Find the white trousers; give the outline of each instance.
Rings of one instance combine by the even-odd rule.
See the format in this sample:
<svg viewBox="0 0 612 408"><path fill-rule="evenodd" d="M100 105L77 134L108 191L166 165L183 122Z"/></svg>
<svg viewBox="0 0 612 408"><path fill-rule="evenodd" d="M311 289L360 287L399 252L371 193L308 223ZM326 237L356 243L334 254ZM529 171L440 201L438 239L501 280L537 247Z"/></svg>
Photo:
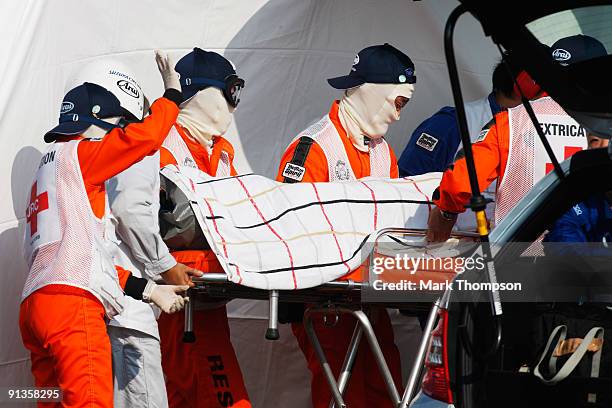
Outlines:
<svg viewBox="0 0 612 408"><path fill-rule="evenodd" d="M114 408L121 408L167 408L168 404L164 378L162 371L160 345L159 340L152 336L133 329L113 326L108 326L108 333L111 341L114 385Z"/></svg>

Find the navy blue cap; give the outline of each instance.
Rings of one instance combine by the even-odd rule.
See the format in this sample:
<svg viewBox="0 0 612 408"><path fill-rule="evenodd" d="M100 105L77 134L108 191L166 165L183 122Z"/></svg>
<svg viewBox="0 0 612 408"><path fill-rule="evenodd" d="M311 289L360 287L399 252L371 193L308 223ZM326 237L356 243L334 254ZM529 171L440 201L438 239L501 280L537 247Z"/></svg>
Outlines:
<svg viewBox="0 0 612 408"><path fill-rule="evenodd" d="M197 47L180 59L175 66L175 70L180 76L180 81L183 97L186 100L194 96L197 92L210 86L211 80L220 84L224 84L227 77L237 74L231 62L218 53L203 50ZM203 83L202 79L208 80L208 83Z"/></svg>
<svg viewBox="0 0 612 408"><path fill-rule="evenodd" d="M59 124L44 135L45 142L50 143L54 141L59 136L73 136L81 134L93 124L95 124L104 128L114 126L98 119L121 116L125 117L130 114L120 106L120 103L116 96L104 88L98 85L90 83L85 83L72 89L64 96L60 111Z"/></svg>
<svg viewBox="0 0 612 408"><path fill-rule="evenodd" d="M415 68L413 62L408 56L386 42L385 44L381 45L370 46L360 51L356 56L349 75L329 79L327 80L330 85L337 89L347 89L359 86L365 83L398 84L407 83L412 84L416 83Z"/></svg>
<svg viewBox="0 0 612 408"><path fill-rule="evenodd" d="M608 54L603 44L595 38L588 36L580 34L557 40L551 47L552 53L552 57L562 65L567 65L595 58L608 55Z"/></svg>

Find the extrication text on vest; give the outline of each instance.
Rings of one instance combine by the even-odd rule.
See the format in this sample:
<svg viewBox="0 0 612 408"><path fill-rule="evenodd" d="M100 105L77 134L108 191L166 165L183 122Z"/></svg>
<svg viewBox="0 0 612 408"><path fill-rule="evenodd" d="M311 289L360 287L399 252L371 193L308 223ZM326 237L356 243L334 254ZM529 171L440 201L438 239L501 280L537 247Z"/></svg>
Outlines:
<svg viewBox="0 0 612 408"><path fill-rule="evenodd" d="M39 168L46 164L53 162L55 158L55 156L56 150L48 152L41 158Z"/></svg>
<svg viewBox="0 0 612 408"><path fill-rule="evenodd" d="M541 123L544 131L545 136L553 135L556 136L582 137L586 137L586 130L580 126L576 124L569 124L547 123Z"/></svg>
<svg viewBox="0 0 612 408"><path fill-rule="evenodd" d="M214 387L220 389L217 393L217 399L219 406L226 407L232 406L235 401L231 392L228 376L225 372L225 368L223 363L222 356L218 355L211 355L207 357L210 367Z"/></svg>

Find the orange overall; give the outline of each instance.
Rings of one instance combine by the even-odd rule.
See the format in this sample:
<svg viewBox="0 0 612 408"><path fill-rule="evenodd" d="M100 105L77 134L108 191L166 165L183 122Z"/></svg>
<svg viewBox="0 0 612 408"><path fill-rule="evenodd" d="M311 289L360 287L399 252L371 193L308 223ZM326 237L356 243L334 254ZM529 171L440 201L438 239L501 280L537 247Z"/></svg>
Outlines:
<svg viewBox="0 0 612 408"><path fill-rule="evenodd" d="M184 328L184 313L169 315L163 313L158 321L161 342L162 364L170 408L182 408L186 407L201 408L226 407L246 408L251 406L235 352L231 343L226 307L222 306L204 310L194 310L194 327L196 343L182 343ZM234 154L231 144L223 137L215 137L212 153L209 155L205 148L187 135L185 129L177 124L176 129L189 150L199 169L209 174L216 175L222 151L228 155L231 163ZM204 272L222 272L222 268L212 251L176 251L171 254L181 263ZM177 164L177 160L169 150L162 146L160 165ZM237 175L236 171L231 164L231 175Z"/></svg>
<svg viewBox="0 0 612 408"><path fill-rule="evenodd" d="M345 401L349 407L392 407L383 381L373 356L364 340L361 344L345 396ZM334 375L338 376L356 324L356 319L346 315L341 318L335 326L327 327L320 318L313 319L314 327ZM312 375L311 389L313 406L317 408L328 407L331 396L322 368L310 343L302 323L292 323L292 329L305 356ZM374 329L393 377L396 384L401 384L401 368L399 352L394 342L394 334L387 311L381 308L373 319ZM330 119L340 136L349 161L356 178L368 177L371 173L369 153L358 150L350 140L338 117L338 101L332 105L329 115ZM313 143L303 164L305 170L301 182L329 182L329 171L327 159L324 152L318 144ZM300 139L292 142L282 156L277 181L284 181L283 171L287 163L291 161ZM398 177L397 161L393 151L389 148L391 166L390 174L393 179ZM360 269L351 274L352 279L359 279Z"/></svg>
<svg viewBox="0 0 612 408"><path fill-rule="evenodd" d="M32 370L36 387L60 387L63 391L63 402L42 404L38 406L87 407L113 407L113 384L110 342L106 330L104 305L89 291L75 286L60 284L49 284L37 290L24 299L20 307L20 329L24 345L31 352ZM179 113L176 104L165 98L160 98L151 107L152 113L141 123L132 124L123 129L114 129L99 141L84 140L79 143L77 152L79 165L89 202L95 216L102 219L105 211L105 181L120 173L146 156L158 150ZM121 288L125 286L130 273L117 267Z"/></svg>

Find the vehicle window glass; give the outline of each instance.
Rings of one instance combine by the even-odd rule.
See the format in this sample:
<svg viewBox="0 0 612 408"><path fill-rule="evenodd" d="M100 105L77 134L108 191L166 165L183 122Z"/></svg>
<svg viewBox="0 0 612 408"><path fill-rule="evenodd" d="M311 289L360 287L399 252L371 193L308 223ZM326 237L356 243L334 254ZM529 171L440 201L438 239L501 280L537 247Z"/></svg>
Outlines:
<svg viewBox="0 0 612 408"><path fill-rule="evenodd" d="M527 27L534 36L542 43L551 47L558 40L565 37L581 34L593 37L600 41L605 47L607 51L612 50L612 15L612 6L606 5L602 6L593 6L563 11L540 18L527 24Z"/></svg>

